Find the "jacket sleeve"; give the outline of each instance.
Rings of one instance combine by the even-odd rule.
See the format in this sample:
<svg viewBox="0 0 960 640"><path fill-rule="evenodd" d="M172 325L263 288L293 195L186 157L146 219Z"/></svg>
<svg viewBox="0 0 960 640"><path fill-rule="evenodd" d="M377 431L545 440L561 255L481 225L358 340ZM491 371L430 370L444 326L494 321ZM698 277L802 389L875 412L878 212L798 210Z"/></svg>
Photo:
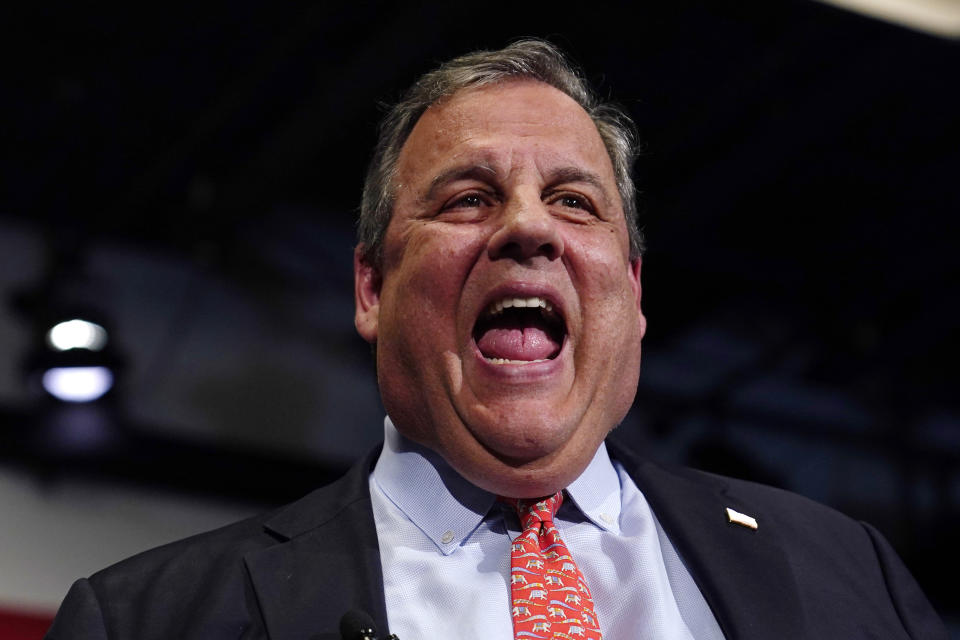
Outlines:
<svg viewBox="0 0 960 640"><path fill-rule="evenodd" d="M892 603L905 629L910 637L919 640L950 640L945 627L915 580L899 557L880 532L867 523L862 523L871 540L881 568Z"/></svg>
<svg viewBox="0 0 960 640"><path fill-rule="evenodd" d="M45 640L108 640L100 604L92 587L87 579L76 580L72 586L59 609L53 623L45 636Z"/></svg>

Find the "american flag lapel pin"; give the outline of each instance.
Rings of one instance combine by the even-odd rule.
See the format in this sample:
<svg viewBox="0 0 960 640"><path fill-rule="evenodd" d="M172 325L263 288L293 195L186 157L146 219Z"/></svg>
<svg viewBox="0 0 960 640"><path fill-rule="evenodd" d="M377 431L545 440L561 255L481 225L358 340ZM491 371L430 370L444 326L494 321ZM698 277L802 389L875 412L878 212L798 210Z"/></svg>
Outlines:
<svg viewBox="0 0 960 640"><path fill-rule="evenodd" d="M726 511L728 522L737 524L753 530L758 530L758 524L755 518L737 511L728 507L727 506Z"/></svg>

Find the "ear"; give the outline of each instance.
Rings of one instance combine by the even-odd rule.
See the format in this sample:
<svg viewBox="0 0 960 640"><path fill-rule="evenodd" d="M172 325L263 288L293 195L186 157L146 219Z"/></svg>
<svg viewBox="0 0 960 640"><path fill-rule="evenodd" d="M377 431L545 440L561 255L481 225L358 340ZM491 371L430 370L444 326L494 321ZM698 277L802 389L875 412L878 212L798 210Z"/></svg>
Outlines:
<svg viewBox="0 0 960 640"><path fill-rule="evenodd" d="M635 299L636 307L639 318L639 325L641 338L645 335L646 329L646 319L642 311L641 304L642 291L641 280L641 276L642 258L637 258L631 259L628 267L629 271L628 276L631 282L631 285Z"/></svg>
<svg viewBox="0 0 960 640"><path fill-rule="evenodd" d="M375 344L377 339L378 329L380 292L382 281L379 269L373 265L365 255L365 246L361 244L354 249L355 318L355 325L358 332L368 343Z"/></svg>

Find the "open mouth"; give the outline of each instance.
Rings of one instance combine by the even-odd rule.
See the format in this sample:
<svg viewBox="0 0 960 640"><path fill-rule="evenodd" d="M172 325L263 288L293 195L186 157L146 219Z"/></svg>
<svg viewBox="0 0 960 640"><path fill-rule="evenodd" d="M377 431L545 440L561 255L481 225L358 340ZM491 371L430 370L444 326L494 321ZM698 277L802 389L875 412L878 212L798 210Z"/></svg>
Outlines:
<svg viewBox="0 0 960 640"><path fill-rule="evenodd" d="M549 301L539 297L509 297L496 300L487 306L478 318L473 331L473 336L479 350L486 360L495 364L521 364L546 361L557 357L561 350L566 334L565 321Z"/></svg>

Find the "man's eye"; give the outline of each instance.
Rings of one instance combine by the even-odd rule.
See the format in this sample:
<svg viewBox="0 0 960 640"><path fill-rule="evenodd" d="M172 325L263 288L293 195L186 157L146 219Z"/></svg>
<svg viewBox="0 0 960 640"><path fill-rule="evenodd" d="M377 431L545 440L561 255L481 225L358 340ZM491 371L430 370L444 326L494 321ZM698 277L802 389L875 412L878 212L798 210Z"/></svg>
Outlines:
<svg viewBox="0 0 960 640"><path fill-rule="evenodd" d="M588 211L592 211L592 206L588 199L582 196L574 194L562 194L557 197L554 202L565 208L580 209Z"/></svg>
<svg viewBox="0 0 960 640"><path fill-rule="evenodd" d="M480 194L472 193L474 194L468 194L451 201L445 208L474 208L482 206L486 203Z"/></svg>

